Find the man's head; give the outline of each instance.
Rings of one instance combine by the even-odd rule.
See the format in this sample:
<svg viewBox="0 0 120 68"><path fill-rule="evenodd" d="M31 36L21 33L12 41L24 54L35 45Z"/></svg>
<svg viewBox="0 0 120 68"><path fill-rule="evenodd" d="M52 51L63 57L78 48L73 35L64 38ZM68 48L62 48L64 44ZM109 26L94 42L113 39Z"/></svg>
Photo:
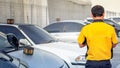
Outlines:
<svg viewBox="0 0 120 68"><path fill-rule="evenodd" d="M93 18L97 18L98 17L99 18L100 17L104 18L104 8L103 7L99 5L94 5L96 6L93 6L91 10L92 16Z"/></svg>

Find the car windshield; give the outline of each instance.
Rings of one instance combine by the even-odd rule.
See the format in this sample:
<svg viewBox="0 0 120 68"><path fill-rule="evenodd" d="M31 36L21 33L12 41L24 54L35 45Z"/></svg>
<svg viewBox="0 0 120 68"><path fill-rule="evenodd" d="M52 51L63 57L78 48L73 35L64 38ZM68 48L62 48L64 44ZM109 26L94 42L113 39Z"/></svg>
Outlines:
<svg viewBox="0 0 120 68"><path fill-rule="evenodd" d="M47 32L42 29L39 28L39 27L32 25L19 25L20 29L22 29L25 34L36 44L47 43L55 41L56 40L47 33Z"/></svg>
<svg viewBox="0 0 120 68"><path fill-rule="evenodd" d="M120 18L113 18L114 21L118 23L119 21L120 23Z"/></svg>

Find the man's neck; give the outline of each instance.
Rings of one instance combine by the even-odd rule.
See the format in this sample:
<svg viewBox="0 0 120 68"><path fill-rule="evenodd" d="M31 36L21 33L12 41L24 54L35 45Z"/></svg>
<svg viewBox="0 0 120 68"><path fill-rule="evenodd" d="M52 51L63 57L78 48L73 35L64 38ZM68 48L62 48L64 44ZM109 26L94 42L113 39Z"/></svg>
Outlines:
<svg viewBox="0 0 120 68"><path fill-rule="evenodd" d="M105 18L103 17L93 17L93 20L103 20Z"/></svg>

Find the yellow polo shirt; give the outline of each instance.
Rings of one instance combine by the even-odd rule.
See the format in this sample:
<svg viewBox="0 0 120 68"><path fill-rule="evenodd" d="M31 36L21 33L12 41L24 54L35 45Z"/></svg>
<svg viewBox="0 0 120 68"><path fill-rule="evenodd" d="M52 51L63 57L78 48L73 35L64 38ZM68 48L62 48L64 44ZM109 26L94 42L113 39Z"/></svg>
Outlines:
<svg viewBox="0 0 120 68"><path fill-rule="evenodd" d="M98 60L96 61L102 60L106 60L111 59L111 53L112 55L111 51L112 47L113 44L117 44L118 42L114 28L115 27L113 27L110 25L103 22L94 22L92 23L87 25L83 27L81 31L80 30L80 34L78 38L78 43L82 44L85 40L86 37L87 43L88 48L87 55L86 59L89 60Z"/></svg>

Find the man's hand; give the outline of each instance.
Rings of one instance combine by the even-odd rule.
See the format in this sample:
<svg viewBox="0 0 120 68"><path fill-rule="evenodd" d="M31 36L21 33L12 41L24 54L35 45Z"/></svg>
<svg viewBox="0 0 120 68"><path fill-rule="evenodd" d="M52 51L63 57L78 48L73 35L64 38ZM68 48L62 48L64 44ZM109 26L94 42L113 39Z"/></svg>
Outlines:
<svg viewBox="0 0 120 68"><path fill-rule="evenodd" d="M79 44L80 49L81 48L87 45L85 44Z"/></svg>
<svg viewBox="0 0 120 68"><path fill-rule="evenodd" d="M113 48L115 48L117 45L118 44L120 43L119 41L117 44L113 44Z"/></svg>
<svg viewBox="0 0 120 68"><path fill-rule="evenodd" d="M113 48L117 47L116 46L116 44L113 44Z"/></svg>

